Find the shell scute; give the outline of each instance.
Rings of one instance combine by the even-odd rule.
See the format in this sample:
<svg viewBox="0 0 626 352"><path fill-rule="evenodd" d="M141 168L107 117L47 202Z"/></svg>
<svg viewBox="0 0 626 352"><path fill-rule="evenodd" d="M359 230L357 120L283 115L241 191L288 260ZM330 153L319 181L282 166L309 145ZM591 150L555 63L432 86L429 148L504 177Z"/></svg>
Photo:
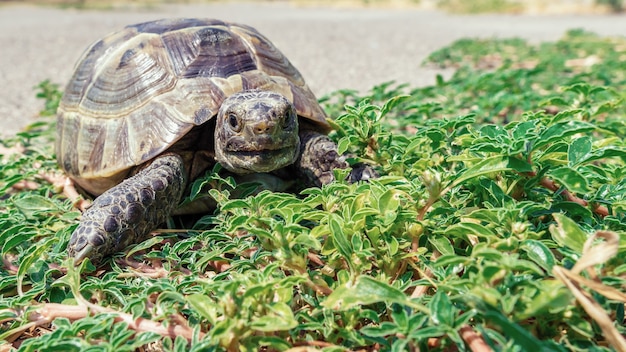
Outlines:
<svg viewBox="0 0 626 352"><path fill-rule="evenodd" d="M73 107L79 104L87 88L95 77L96 69L100 62L106 61L114 48L124 43L137 34L134 30L126 29L100 40L95 43L84 52L82 57L75 68L73 76L70 80L65 90L61 104L68 107Z"/></svg>
<svg viewBox="0 0 626 352"><path fill-rule="evenodd" d="M124 46L117 48L116 52L109 59L96 68L96 77L86 90L80 104L81 113L86 115L93 114L105 118L117 118L140 108L155 97L170 91L174 88L177 81L177 77L172 70L171 63L159 37L146 38L142 36L131 39Z"/></svg>
<svg viewBox="0 0 626 352"><path fill-rule="evenodd" d="M265 37L250 27L244 26L231 28L233 31L241 36L242 40L246 41L248 46L255 57L258 70L262 71L271 76L279 76L286 77L295 84L302 87L306 86L304 80L299 72L277 48Z"/></svg>
<svg viewBox="0 0 626 352"><path fill-rule="evenodd" d="M226 28L212 27L205 27L197 30L171 33L162 38L170 54L176 60L174 66L181 78L210 77L220 77L225 78L243 72L256 69L256 64L251 54L241 40Z"/></svg>

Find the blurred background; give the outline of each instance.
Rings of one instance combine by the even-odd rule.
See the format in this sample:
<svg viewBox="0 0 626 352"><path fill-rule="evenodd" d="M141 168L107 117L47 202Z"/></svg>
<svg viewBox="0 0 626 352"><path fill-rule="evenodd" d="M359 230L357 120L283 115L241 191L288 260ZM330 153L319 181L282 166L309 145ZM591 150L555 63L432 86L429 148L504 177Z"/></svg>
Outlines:
<svg viewBox="0 0 626 352"><path fill-rule="evenodd" d="M409 7L427 9L437 9L459 13L473 13L496 12L519 13L596 13L621 12L623 8L623 0L484 0L265 0L265 2L280 2L299 6L370 7L404 8ZM218 0L20 0L0 0L5 3L25 3L65 7L99 9L146 8L166 4L181 4L227 2Z"/></svg>
<svg viewBox="0 0 626 352"><path fill-rule="evenodd" d="M521 37L535 43L557 40L568 30L579 28L605 36L626 35L626 18L621 0L310 0L242 1L84 0L34 0L12 1L0 0L0 136L12 135L37 118L43 102L36 98L35 87L45 80L64 86L70 78L75 64L84 50L94 41L129 24L167 17L207 17L243 23L253 26L275 43L300 71L313 91L320 97L339 89L366 91L378 84L390 81L417 86L434 85L437 75L447 78L453 72L435 67L422 65L423 60L432 52L461 38Z"/></svg>

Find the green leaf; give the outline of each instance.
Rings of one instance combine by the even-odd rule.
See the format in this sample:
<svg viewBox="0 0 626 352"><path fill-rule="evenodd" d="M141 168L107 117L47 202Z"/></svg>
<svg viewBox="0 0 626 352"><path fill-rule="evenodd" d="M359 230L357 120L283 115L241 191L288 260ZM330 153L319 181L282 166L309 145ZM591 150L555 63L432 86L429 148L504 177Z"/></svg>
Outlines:
<svg viewBox="0 0 626 352"><path fill-rule="evenodd" d="M552 125L542 132L532 148L532 150L536 150L544 146L563 140L567 137L580 133L587 133L596 130L595 126L589 123L575 120L570 120L570 121L558 123Z"/></svg>
<svg viewBox="0 0 626 352"><path fill-rule="evenodd" d="M396 339L393 343L390 352L402 352L407 351L407 345L409 342L408 340L404 339Z"/></svg>
<svg viewBox="0 0 626 352"><path fill-rule="evenodd" d="M557 243L561 246L569 248L580 254L582 253L583 246L588 237L573 220L562 214L558 213L554 213L553 216L557 223L556 227L554 224L550 225L549 230L552 237L555 241Z"/></svg>
<svg viewBox="0 0 626 352"><path fill-rule="evenodd" d="M345 137L339 140L337 149L339 154L343 154L347 152L350 146L353 145L351 138Z"/></svg>
<svg viewBox="0 0 626 352"><path fill-rule="evenodd" d="M621 158L622 160L626 160L626 150L624 147L614 146L606 146L608 147L601 148L594 151L583 161L588 163L589 162L604 159L604 158L617 157Z"/></svg>
<svg viewBox="0 0 626 352"><path fill-rule="evenodd" d="M570 167L566 166L560 166L562 167L555 168L548 171L548 175L561 185L571 192L584 193L589 192L589 188L586 180L584 176L574 169Z"/></svg>
<svg viewBox="0 0 626 352"><path fill-rule="evenodd" d="M245 200L241 199L232 199L234 200L229 200L223 204L220 207L222 211L230 211L234 209L246 209L250 207L249 203Z"/></svg>
<svg viewBox="0 0 626 352"><path fill-rule="evenodd" d="M495 235L493 231L485 226L477 223L469 222L461 222L446 228L443 233L448 236L456 237L466 239L468 235L475 235L481 237L490 237Z"/></svg>
<svg viewBox="0 0 626 352"><path fill-rule="evenodd" d="M399 195L401 193L393 189L389 189L383 193L378 200L378 209L381 214L385 214L396 211L400 204Z"/></svg>
<svg viewBox="0 0 626 352"><path fill-rule="evenodd" d="M16 247L22 244L26 243L36 235L36 233L34 229L27 228L23 225L15 225L6 230L0 234L0 242L2 245L1 253L8 253Z"/></svg>
<svg viewBox="0 0 626 352"><path fill-rule="evenodd" d="M568 148L568 166L572 167L577 165L588 158L591 152L592 146L592 142L590 136L585 136L574 139Z"/></svg>
<svg viewBox="0 0 626 352"><path fill-rule="evenodd" d="M465 264L469 260L467 257L461 256L454 254L450 254L452 255L443 255L437 258L437 259L433 264L434 267L440 267L454 265Z"/></svg>
<svg viewBox="0 0 626 352"><path fill-rule="evenodd" d="M187 295L186 300L193 310L197 312L202 316L211 322L211 324L216 324L218 316L218 310L215 305L208 296L198 293Z"/></svg>
<svg viewBox="0 0 626 352"><path fill-rule="evenodd" d="M515 140L528 140L533 139L537 136L535 132L537 125L534 121L525 121L515 125L512 131L512 135Z"/></svg>
<svg viewBox="0 0 626 352"><path fill-rule="evenodd" d="M135 245L128 249L126 249L126 257L130 257L134 254L140 251L146 250L153 247L158 244L162 242L164 238L169 237L173 237L173 235L169 234L171 235L154 236L147 239Z"/></svg>
<svg viewBox="0 0 626 352"><path fill-rule="evenodd" d="M48 238L42 242L37 244L37 246L32 246L28 249L27 254L24 255L17 272L17 281L18 291L21 293L23 282L25 278L26 274L31 267L37 260L41 260L45 258L44 254L50 251L51 245L59 240L56 238L52 237Z"/></svg>
<svg viewBox="0 0 626 352"><path fill-rule="evenodd" d="M566 310L573 297L571 293L564 285L563 283L557 280L540 280L535 283L535 286L539 289L537 294L535 295L525 307L523 311L517 311L515 314L516 319L527 319L537 315L548 314L554 314Z"/></svg>
<svg viewBox="0 0 626 352"><path fill-rule="evenodd" d="M551 210L553 213L560 212L568 215L569 217L574 218L578 217L583 218L589 218L593 216L593 214L590 208L586 206L584 206L577 202L569 201L555 201L552 205Z"/></svg>
<svg viewBox="0 0 626 352"><path fill-rule="evenodd" d="M515 341L516 345L521 346L523 351L544 351L542 343L530 333L519 325L509 320L500 312L493 308L489 307L487 312L483 313L486 319L490 320L493 324L503 331L504 334Z"/></svg>
<svg viewBox="0 0 626 352"><path fill-rule="evenodd" d="M448 332L447 327L437 326L428 326L411 332L408 337L417 341L424 340L434 337L439 337L444 335Z"/></svg>
<svg viewBox="0 0 626 352"><path fill-rule="evenodd" d="M0 194L4 194L12 187L18 182L24 179L25 179L25 175L21 174L16 174L5 177L4 178L0 184Z"/></svg>
<svg viewBox="0 0 626 352"><path fill-rule="evenodd" d="M377 280L371 277L362 275L357 277L353 284L347 283L336 288L326 299L321 305L326 308L337 310L346 310L365 305L381 302L388 304L396 303L418 308L425 309L425 307L412 302L403 292L388 284Z"/></svg>
<svg viewBox="0 0 626 352"><path fill-rule="evenodd" d="M298 322L295 318L291 309L286 303L280 302L276 302L266 307L270 313L252 321L250 326L255 330L267 332L276 331L284 331L292 329L298 326Z"/></svg>
<svg viewBox="0 0 626 352"><path fill-rule="evenodd" d="M33 194L29 194L25 196L15 199L14 202L15 206L28 218L31 218L38 213L49 213L58 209L57 205L50 199L39 195Z"/></svg>
<svg viewBox="0 0 626 352"><path fill-rule="evenodd" d="M412 97L409 95L399 95L390 99L381 107L380 112L380 116L381 118L385 116L387 114L395 107L402 102Z"/></svg>
<svg viewBox="0 0 626 352"><path fill-rule="evenodd" d="M532 166L526 162L514 157L504 156L492 156L494 157L487 158L477 163L459 175L452 183L452 187L456 186L470 179L494 173L509 171L514 171L522 173L532 171Z"/></svg>
<svg viewBox="0 0 626 352"><path fill-rule="evenodd" d="M435 235L433 236L429 236L428 238L428 242L430 242L441 254L446 255L450 255L454 254L454 249L450 241L447 237L439 235Z"/></svg>
<svg viewBox="0 0 626 352"><path fill-rule="evenodd" d="M444 291L438 290L431 300L428 306L430 310L431 314L431 318L434 324L439 325L454 327L455 320L456 316L458 310L454 307L451 301L447 295Z"/></svg>
<svg viewBox="0 0 626 352"><path fill-rule="evenodd" d="M329 214L328 224L332 237L332 239L341 255L349 261L347 262L351 262L351 258L353 251L349 241L344 232L342 226L342 222L340 218L335 214Z"/></svg>
<svg viewBox="0 0 626 352"><path fill-rule="evenodd" d="M367 326L361 329L360 332L367 336L374 337L382 337L389 336L395 334L400 331L396 325L390 322L384 322L377 326Z"/></svg>
<svg viewBox="0 0 626 352"><path fill-rule="evenodd" d="M556 264L556 260L553 254L548 247L541 242L536 240L529 239L522 242L522 246L521 249L525 251L529 258L547 272L551 271L553 266Z"/></svg>
<svg viewBox="0 0 626 352"><path fill-rule="evenodd" d="M391 308L393 308L392 313L391 315L394 323L399 327L400 331L407 331L409 326L408 325L409 321L406 310L403 306L395 305Z"/></svg>
<svg viewBox="0 0 626 352"><path fill-rule="evenodd" d="M562 87L562 90L566 92L573 92L581 95L586 97L596 93L606 91L607 87L595 86L591 85L585 82L578 82L571 85Z"/></svg>

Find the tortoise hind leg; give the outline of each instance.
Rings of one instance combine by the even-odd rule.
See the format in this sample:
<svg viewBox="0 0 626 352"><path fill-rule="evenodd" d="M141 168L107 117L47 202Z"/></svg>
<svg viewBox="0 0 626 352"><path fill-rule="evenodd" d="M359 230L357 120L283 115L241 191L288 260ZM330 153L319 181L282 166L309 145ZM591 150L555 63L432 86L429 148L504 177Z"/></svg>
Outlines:
<svg viewBox="0 0 626 352"><path fill-rule="evenodd" d="M104 257L121 250L128 245L141 241L170 215L181 199L185 188L186 180L183 160L179 155L171 154L165 154L154 159L151 164L142 169L138 173L100 195L94 201L91 207L86 210L78 227L73 233L69 242L68 249L69 256L74 258L76 264L86 258L90 258L92 262L97 263Z"/></svg>
<svg viewBox="0 0 626 352"><path fill-rule="evenodd" d="M307 131L300 132L300 142L301 140L300 154L295 163L296 171L301 174L308 185L319 186L333 182L334 178L333 169L347 169L349 166L344 157L338 153L337 146L327 135L312 131ZM379 177L376 171L367 164L357 164L352 169L348 177L348 181L352 183L362 180L366 180Z"/></svg>

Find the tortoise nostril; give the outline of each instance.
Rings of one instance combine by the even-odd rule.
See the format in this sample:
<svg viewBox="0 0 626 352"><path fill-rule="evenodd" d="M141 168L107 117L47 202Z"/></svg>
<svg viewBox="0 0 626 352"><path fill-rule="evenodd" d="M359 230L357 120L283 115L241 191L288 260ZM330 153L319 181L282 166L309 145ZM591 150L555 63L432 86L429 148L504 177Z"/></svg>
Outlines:
<svg viewBox="0 0 626 352"><path fill-rule="evenodd" d="M257 134L265 134L270 133L273 126L273 124L265 121L264 121L256 124L253 128L254 133Z"/></svg>

